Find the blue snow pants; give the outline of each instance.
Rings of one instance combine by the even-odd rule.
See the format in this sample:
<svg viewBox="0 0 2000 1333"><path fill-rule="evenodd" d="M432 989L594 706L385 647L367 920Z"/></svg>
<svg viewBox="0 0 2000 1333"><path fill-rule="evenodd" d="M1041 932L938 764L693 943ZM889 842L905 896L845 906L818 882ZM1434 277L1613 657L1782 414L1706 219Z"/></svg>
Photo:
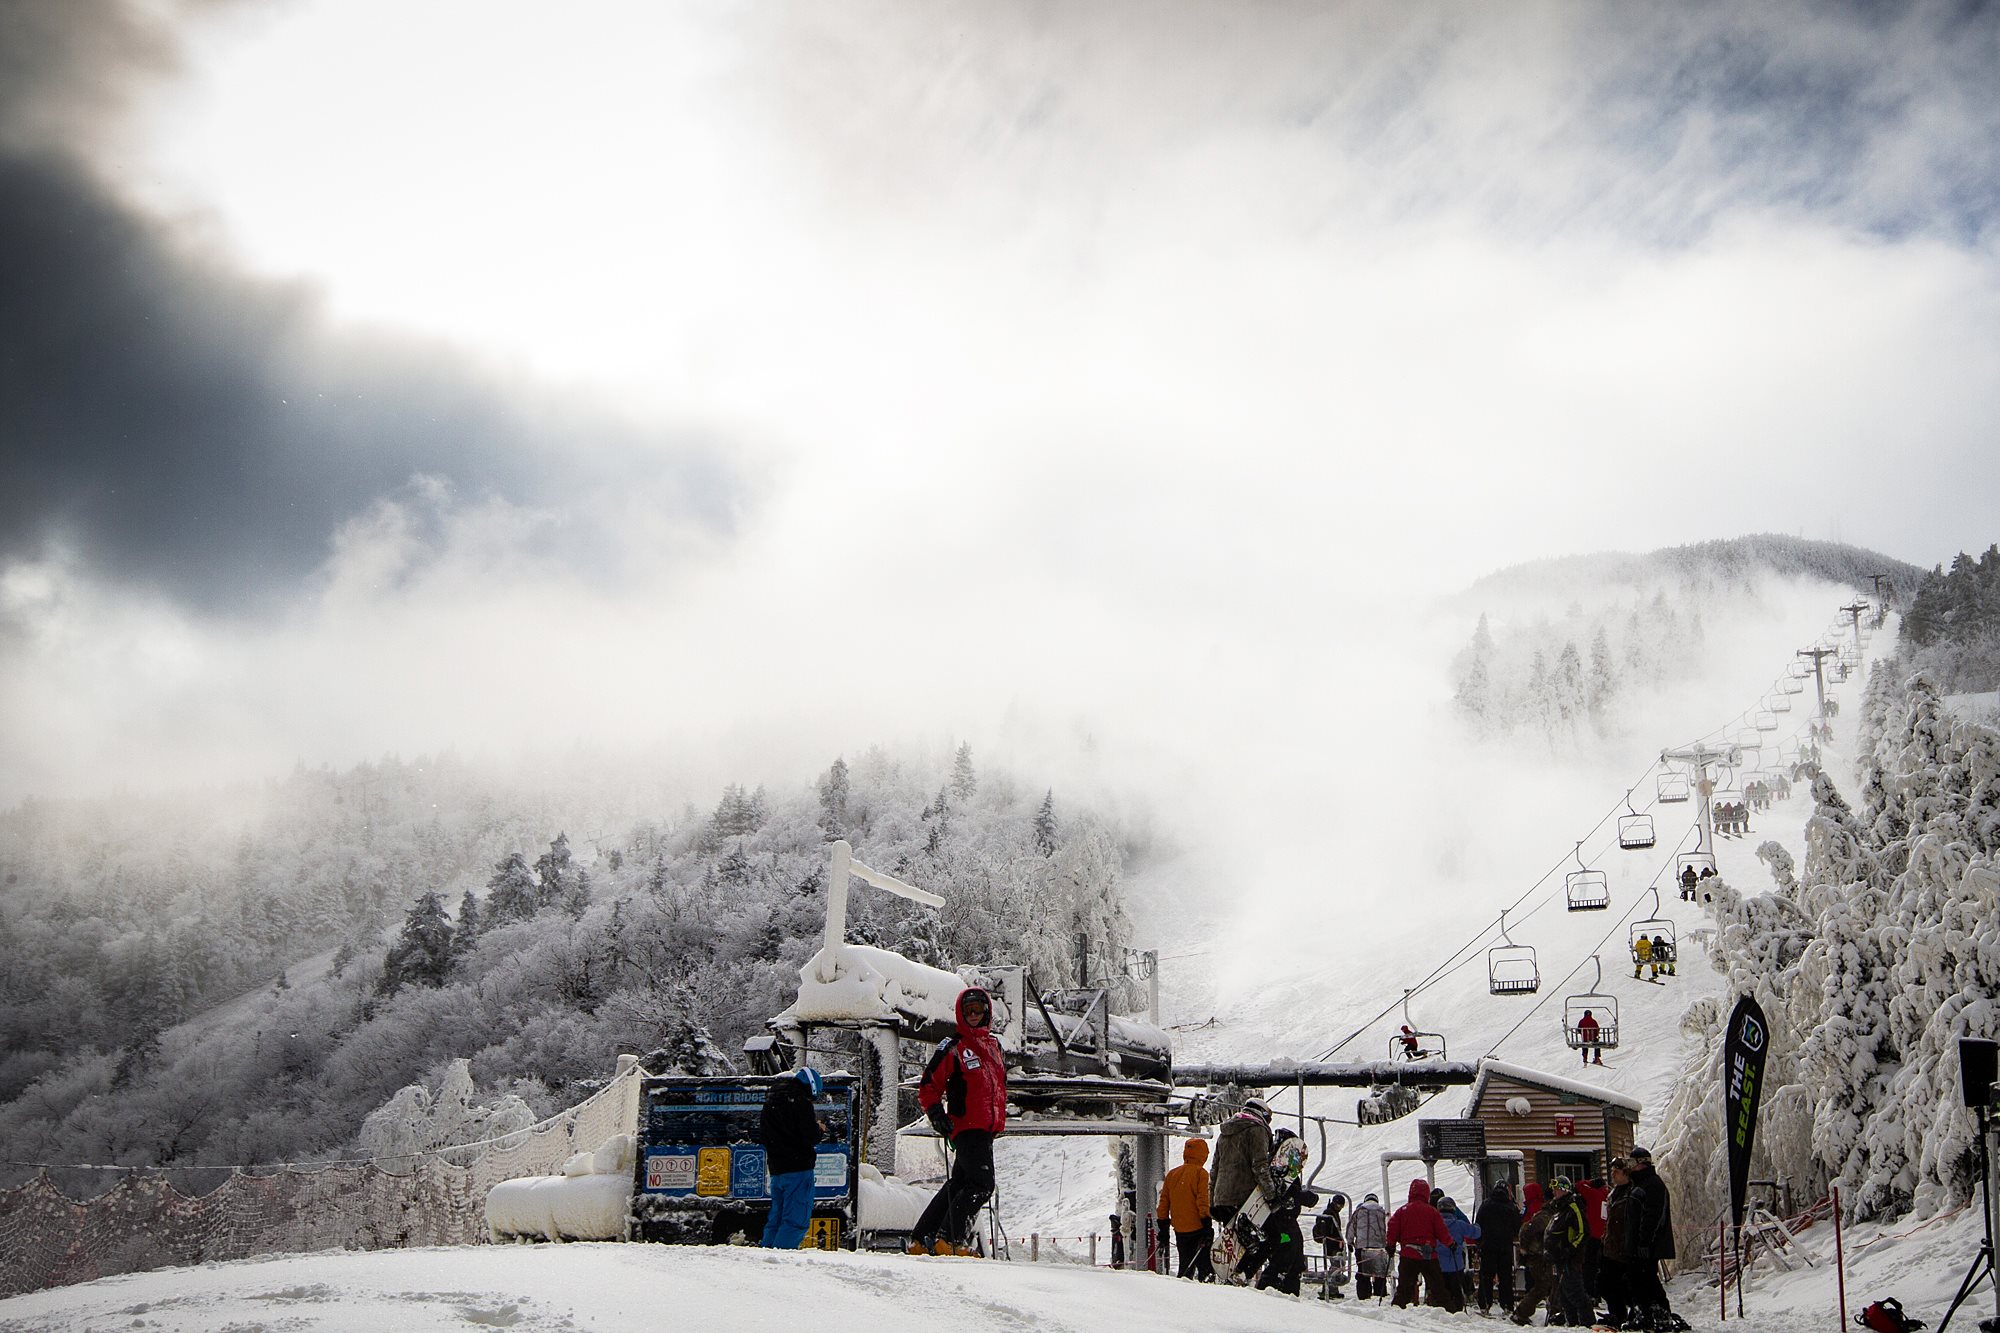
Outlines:
<svg viewBox="0 0 2000 1333"><path fill-rule="evenodd" d="M807 1171L771 1175L772 1203L760 1244L765 1248L799 1249L809 1228L813 1198L814 1171Z"/></svg>

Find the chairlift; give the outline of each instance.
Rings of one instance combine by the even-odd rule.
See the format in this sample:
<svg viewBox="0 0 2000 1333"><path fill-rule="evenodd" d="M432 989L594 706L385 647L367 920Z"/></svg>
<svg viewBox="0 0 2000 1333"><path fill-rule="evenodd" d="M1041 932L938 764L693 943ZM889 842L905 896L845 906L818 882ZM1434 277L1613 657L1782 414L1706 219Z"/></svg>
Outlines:
<svg viewBox="0 0 2000 1333"><path fill-rule="evenodd" d="M1602 979L1601 959L1593 954L1596 977L1590 990L1566 997L1563 1021L1565 1040L1570 1049L1588 1052L1593 1050L1614 1049L1619 1045L1618 1003L1615 997L1601 991ZM1582 1024L1586 1016L1592 1021L1587 1027Z"/></svg>
<svg viewBox="0 0 2000 1333"><path fill-rule="evenodd" d="M1698 881L1713 877L1718 873L1718 867L1713 853L1697 851L1679 854L1676 859L1675 868L1676 882L1682 881L1687 869L1694 868Z"/></svg>
<svg viewBox="0 0 2000 1333"><path fill-rule="evenodd" d="M1689 800L1691 796L1690 783L1687 775L1678 771L1669 771L1659 774L1656 782L1657 802L1665 804L1683 803Z"/></svg>
<svg viewBox="0 0 2000 1333"><path fill-rule="evenodd" d="M1764 701L1764 706L1771 712L1781 714L1790 712L1793 706L1790 694L1782 689L1773 691Z"/></svg>
<svg viewBox="0 0 2000 1333"><path fill-rule="evenodd" d="M1604 872L1591 869L1582 862L1579 841L1574 853L1580 869L1566 874L1565 888L1568 911L1604 910L1608 908L1610 901L1608 877Z"/></svg>
<svg viewBox="0 0 2000 1333"><path fill-rule="evenodd" d="M1631 793L1629 789L1626 795L1627 813L1617 818L1617 835L1620 848L1626 850L1638 850L1652 847L1657 839L1652 815L1636 811L1631 802Z"/></svg>
<svg viewBox="0 0 2000 1333"><path fill-rule="evenodd" d="M1390 1038L1390 1060L1448 1060L1448 1049L1445 1037L1441 1033L1417 1030L1409 1010L1410 989L1404 989L1402 1007L1403 1023L1398 1033Z"/></svg>
<svg viewBox="0 0 2000 1333"><path fill-rule="evenodd" d="M1633 922L1628 930L1628 948L1636 969L1643 962L1657 967L1663 964L1671 968L1677 960L1677 938L1673 922L1659 914L1659 900L1657 888L1652 888L1648 890L1653 896L1653 916ZM1650 944L1648 957L1642 960L1638 946L1642 937L1654 942ZM1660 955L1661 945L1666 949L1665 956Z"/></svg>
<svg viewBox="0 0 2000 1333"><path fill-rule="evenodd" d="M1788 678L1798 681L1802 689L1804 680L1812 674L1812 669L1804 660L1795 660L1788 664L1786 673Z"/></svg>
<svg viewBox="0 0 2000 1333"><path fill-rule="evenodd" d="M1800 677L1789 675L1779 682L1779 688L1781 695L1788 696L1803 693L1805 681Z"/></svg>
<svg viewBox="0 0 2000 1333"><path fill-rule="evenodd" d="M1750 718L1752 726L1759 732L1771 732L1778 730L1778 721L1774 713L1762 710L1757 710L1752 713Z"/></svg>
<svg viewBox="0 0 2000 1333"><path fill-rule="evenodd" d="M1501 944L1488 949L1489 991L1495 995L1532 994L1539 990L1540 977L1535 951L1531 946L1513 944L1507 931L1504 910L1500 918Z"/></svg>

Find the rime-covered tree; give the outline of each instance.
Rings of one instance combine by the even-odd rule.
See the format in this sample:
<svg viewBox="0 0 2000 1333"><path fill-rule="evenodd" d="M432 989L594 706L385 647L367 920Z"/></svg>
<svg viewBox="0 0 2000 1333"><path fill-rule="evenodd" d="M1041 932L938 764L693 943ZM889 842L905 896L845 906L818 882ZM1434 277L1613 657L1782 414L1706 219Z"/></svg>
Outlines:
<svg viewBox="0 0 2000 1333"><path fill-rule="evenodd" d="M451 973L453 961L453 929L435 891L425 891L409 910L398 938L391 946L385 958L382 976L377 988L380 995L392 996L404 985L420 985L435 988L443 986Z"/></svg>
<svg viewBox="0 0 2000 1333"><path fill-rule="evenodd" d="M950 783L953 794L960 802L969 801L977 789L978 782L973 760L972 748L969 742L963 742L956 749Z"/></svg>
<svg viewBox="0 0 2000 1333"><path fill-rule="evenodd" d="M1033 834L1036 848L1044 858L1052 857L1057 849L1058 829L1051 787L1047 792L1035 815L1033 823Z"/></svg>
<svg viewBox="0 0 2000 1333"><path fill-rule="evenodd" d="M849 825L848 805L850 790L850 772L844 758L837 758L819 781L820 825L829 835L841 837Z"/></svg>
<svg viewBox="0 0 2000 1333"><path fill-rule="evenodd" d="M498 864L487 882L486 921L489 926L530 919L538 909L540 902L536 878L520 852L510 852Z"/></svg>

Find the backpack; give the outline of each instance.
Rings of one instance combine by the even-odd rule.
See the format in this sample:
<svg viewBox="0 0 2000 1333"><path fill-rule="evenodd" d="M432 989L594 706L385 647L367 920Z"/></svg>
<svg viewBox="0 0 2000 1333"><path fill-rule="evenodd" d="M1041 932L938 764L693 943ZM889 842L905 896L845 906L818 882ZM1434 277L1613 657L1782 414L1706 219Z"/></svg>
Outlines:
<svg viewBox="0 0 2000 1333"><path fill-rule="evenodd" d="M1925 1327L1925 1322L1906 1315L1897 1299L1890 1296L1871 1303L1853 1319L1857 1326L1879 1333L1908 1333Z"/></svg>

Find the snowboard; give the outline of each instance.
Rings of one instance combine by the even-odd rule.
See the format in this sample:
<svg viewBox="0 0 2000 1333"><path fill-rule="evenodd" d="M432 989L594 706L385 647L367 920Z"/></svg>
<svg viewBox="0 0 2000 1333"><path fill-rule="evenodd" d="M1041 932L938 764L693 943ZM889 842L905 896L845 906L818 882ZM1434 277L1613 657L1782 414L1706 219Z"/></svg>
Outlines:
<svg viewBox="0 0 2000 1333"><path fill-rule="evenodd" d="M1272 1207L1260 1190L1254 1190L1239 1211L1218 1237L1214 1249L1214 1260L1219 1283L1245 1285L1255 1274L1237 1271L1247 1253L1260 1249L1263 1229L1272 1212ZM1291 1138L1274 1150L1271 1161L1271 1173L1281 1199L1300 1180L1308 1151L1302 1139Z"/></svg>

